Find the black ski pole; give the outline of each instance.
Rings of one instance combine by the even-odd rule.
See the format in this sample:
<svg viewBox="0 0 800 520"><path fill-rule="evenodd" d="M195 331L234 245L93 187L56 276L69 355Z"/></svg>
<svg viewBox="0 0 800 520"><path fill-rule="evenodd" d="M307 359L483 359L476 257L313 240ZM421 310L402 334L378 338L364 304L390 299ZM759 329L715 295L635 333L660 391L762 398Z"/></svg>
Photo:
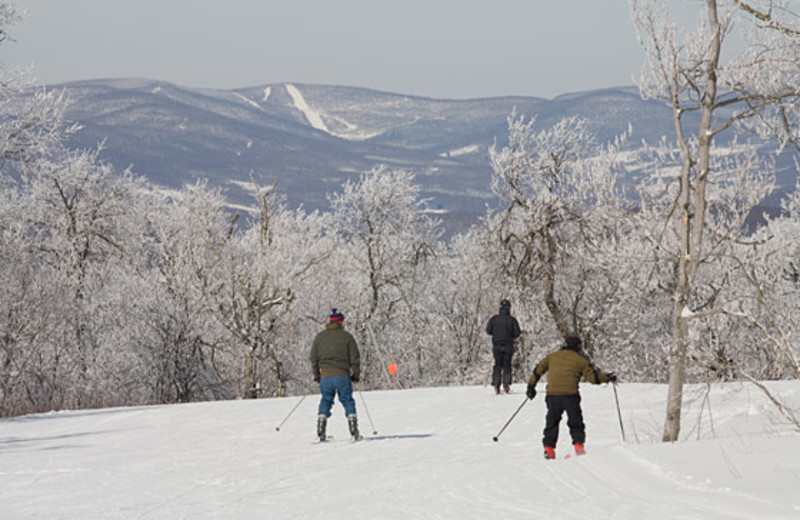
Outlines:
<svg viewBox="0 0 800 520"><path fill-rule="evenodd" d="M625 442L625 435L622 417L621 414L620 407L617 390L616 386L616 382L612 383L615 399L618 416L622 437L623 442Z"/></svg>
<svg viewBox="0 0 800 520"><path fill-rule="evenodd" d="M373 435L377 435L377 430L376 430L371 418L371 416L368 409L359 385L356 382L356 388L360 397L366 413L373 430Z"/></svg>
<svg viewBox="0 0 800 520"><path fill-rule="evenodd" d="M523 407L530 399L526 395L525 399L511 417L506 423L497 435L493 437L493 442L498 442L500 436L513 420Z"/></svg>
<svg viewBox="0 0 800 520"><path fill-rule="evenodd" d="M284 424L300 405L304 400L307 396L309 394L306 394L302 396L302 397L292 409L289 413L280 424L276 427L276 431L280 431L281 426Z"/></svg>

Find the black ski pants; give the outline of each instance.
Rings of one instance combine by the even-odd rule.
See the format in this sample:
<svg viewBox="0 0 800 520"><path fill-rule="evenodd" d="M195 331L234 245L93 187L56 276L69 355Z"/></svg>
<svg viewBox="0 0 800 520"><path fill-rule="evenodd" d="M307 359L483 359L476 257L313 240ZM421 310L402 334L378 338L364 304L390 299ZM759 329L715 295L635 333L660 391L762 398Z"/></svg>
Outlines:
<svg viewBox="0 0 800 520"><path fill-rule="evenodd" d="M512 370L511 366L513 354L513 346L499 348L494 346L493 350L494 362L492 378L492 385L496 388L500 387L501 383L506 388L510 387L512 382Z"/></svg>
<svg viewBox="0 0 800 520"><path fill-rule="evenodd" d="M581 399L579 394L573 395L547 395L545 400L547 405L546 425L544 431L543 446L555 448L556 446L559 434L559 424L563 413L566 411L568 417L567 424L569 428L573 444L583 444L585 441L585 426L580 405Z"/></svg>

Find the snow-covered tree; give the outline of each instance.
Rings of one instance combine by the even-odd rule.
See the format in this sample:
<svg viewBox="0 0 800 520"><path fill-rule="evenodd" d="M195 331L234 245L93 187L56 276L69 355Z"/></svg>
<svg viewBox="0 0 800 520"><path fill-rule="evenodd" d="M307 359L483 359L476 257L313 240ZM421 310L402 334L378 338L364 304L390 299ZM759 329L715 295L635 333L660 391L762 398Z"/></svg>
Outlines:
<svg viewBox="0 0 800 520"><path fill-rule="evenodd" d="M66 151L51 158L40 158L24 167L21 187L25 193L23 218L28 230L30 247L35 248L37 276L53 302L58 302L58 314L61 328L53 346L53 373L68 383L69 388L63 388L61 399L74 399L74 405L90 405L102 392L95 387L106 367L99 360L105 346L97 337L104 325L100 296L113 287L117 269L130 261L129 257L142 254L141 231L134 208L140 192L140 181L125 172L115 172L112 166L97 161L97 151Z"/></svg>
<svg viewBox="0 0 800 520"><path fill-rule="evenodd" d="M405 366L413 366L418 376L423 369L429 346L422 341L421 330L425 325L425 319L418 306L426 261L435 254L434 246L439 237L438 226L423 211L425 201L419 198L420 187L413 183L414 177L411 172L390 169L382 165L363 173L357 182L347 181L341 192L330 195L334 229L337 235L348 246L341 268L357 287L350 300L338 306L355 309L353 323L362 341L362 364L366 378L375 373L378 361L394 361Z"/></svg>
<svg viewBox="0 0 800 520"><path fill-rule="evenodd" d="M431 287L431 299L426 305L431 316L431 327L434 332L430 341L437 347L435 360L438 384L487 384L491 379L492 354L490 337L485 332L487 318L497 312L498 301L503 298L515 299L505 279L491 234L482 226L476 226L452 238L447 248L442 248L432 269L428 283ZM517 351L521 347L518 340Z"/></svg>
<svg viewBox="0 0 800 520"><path fill-rule="evenodd" d="M785 417L800 428L800 415L771 392L761 381L786 378L800 379L800 351L797 340L797 315L800 310L800 204L800 192L797 188L783 203L784 214L771 219L752 236L750 244L741 247L735 259L738 266L735 288L737 300L725 316L741 330L740 348L730 349L721 363L727 370L753 383L767 395Z"/></svg>
<svg viewBox="0 0 800 520"><path fill-rule="evenodd" d="M131 368L137 367L130 376L147 392L145 402L173 403L216 398L232 398L237 395L232 381L234 376L229 369L234 356L230 353L222 329L217 326L212 308L205 297L205 290L214 278L217 258L212 254L213 248L221 246L228 231L228 218L223 197L219 192L208 188L204 181L164 197L151 196L153 206L147 216L146 240L147 261L145 265L135 266L130 275L119 284L118 293L128 301L128 312L117 316L116 321L121 344L132 345L128 355L136 356Z"/></svg>
<svg viewBox="0 0 800 520"><path fill-rule="evenodd" d="M284 367L291 345L285 336L288 332L287 311L295 299L298 286L314 272L314 268L330 255L330 244L321 238L324 230L323 220L317 213L308 215L301 211L289 211L284 207L274 189L266 190L256 187L258 207L255 221L241 234L232 233L222 246L213 248L217 259L217 279L210 284L207 293L220 321L240 350L241 369L239 397L257 397L261 395L284 395L286 382L294 377Z"/></svg>
<svg viewBox="0 0 800 520"><path fill-rule="evenodd" d="M31 80L27 70L3 69L0 88L0 229L3 264L0 268L3 297L0 303L0 335L3 346L0 361L8 370L3 376L3 410L40 410L68 403L86 405L96 401L92 382L93 358L99 351L93 339L97 331L92 325L93 309L86 296L93 288L101 287L109 272L106 260L121 255L128 244L125 239L127 221L120 209L131 194L133 178L124 175L115 181L110 178L111 167L97 163L95 152L70 152L62 149L62 141L78 127L65 122L67 102L62 93L31 88ZM0 7L0 40L6 41L9 25L19 19L16 7L4 2Z"/></svg>
<svg viewBox="0 0 800 520"><path fill-rule="evenodd" d="M796 15L786 1L703 0L699 2L701 22L696 31L681 31L670 15L667 3L650 0L632 0L632 13L647 60L639 84L643 97L663 100L672 108L679 156L679 168L669 192L672 198L664 217L669 221L667 234L674 232L676 241L673 256L675 267L672 289L672 342L669 358L670 377L668 403L663 437L664 441L676 441L680 430L682 393L691 341L691 325L706 316L719 284L703 276L703 266L715 262L721 246L739 235L736 225L739 215L746 213L752 195L740 192L733 198L713 199L716 186L744 181L758 195L768 188L769 178L753 183L754 169L764 167L751 159L725 161L715 151L722 134L728 130L755 129L763 136L777 136L784 144L797 138L797 103L800 91L800 40L798 36ZM728 50L736 36L745 44L734 52Z"/></svg>
<svg viewBox="0 0 800 520"><path fill-rule="evenodd" d="M68 106L68 101L63 91L49 91L43 87L34 87L29 68L9 68L1 67L0 72L0 169L5 174L9 174L19 168L20 163L25 163L40 156L53 147L59 147L65 138L79 129L79 125L66 123L65 116ZM0 6L0 44L5 44L10 41L9 32L10 26L22 20L19 11L13 4L2 2Z"/></svg>
<svg viewBox="0 0 800 520"><path fill-rule="evenodd" d="M497 243L505 252L504 263L513 280L528 298L527 305L543 304L549 314L555 333L549 333L550 340L576 332L581 335L589 353L594 354L594 329L621 281L614 277L614 270L621 267L613 254L616 242L626 231L626 202L616 180L617 154L624 135L611 145L599 146L589 131L585 120L568 118L545 130L536 131L534 122L512 114L509 120L509 144L501 149L491 148L491 159L494 172L492 187L504 204L493 222Z"/></svg>

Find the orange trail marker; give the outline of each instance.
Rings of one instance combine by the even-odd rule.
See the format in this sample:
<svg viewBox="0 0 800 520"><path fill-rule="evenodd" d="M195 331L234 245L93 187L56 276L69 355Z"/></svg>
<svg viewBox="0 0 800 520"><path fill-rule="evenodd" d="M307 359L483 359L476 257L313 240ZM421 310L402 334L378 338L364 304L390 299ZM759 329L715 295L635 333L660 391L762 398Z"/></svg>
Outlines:
<svg viewBox="0 0 800 520"><path fill-rule="evenodd" d="M388 365L387 369L389 373L390 373L392 377L393 389L396 389L396 375L398 371L398 369L397 365L393 362L392 362Z"/></svg>

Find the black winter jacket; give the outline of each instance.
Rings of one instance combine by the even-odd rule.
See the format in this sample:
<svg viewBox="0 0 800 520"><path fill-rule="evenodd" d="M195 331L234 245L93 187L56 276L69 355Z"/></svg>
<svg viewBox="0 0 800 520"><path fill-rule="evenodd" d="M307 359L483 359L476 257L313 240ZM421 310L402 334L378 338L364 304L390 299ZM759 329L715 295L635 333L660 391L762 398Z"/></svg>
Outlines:
<svg viewBox="0 0 800 520"><path fill-rule="evenodd" d="M514 340L520 336L521 331L517 319L511 315L508 311L501 309L499 313L491 317L486 327L486 333L492 336L492 343L494 348L505 349L513 348Z"/></svg>

